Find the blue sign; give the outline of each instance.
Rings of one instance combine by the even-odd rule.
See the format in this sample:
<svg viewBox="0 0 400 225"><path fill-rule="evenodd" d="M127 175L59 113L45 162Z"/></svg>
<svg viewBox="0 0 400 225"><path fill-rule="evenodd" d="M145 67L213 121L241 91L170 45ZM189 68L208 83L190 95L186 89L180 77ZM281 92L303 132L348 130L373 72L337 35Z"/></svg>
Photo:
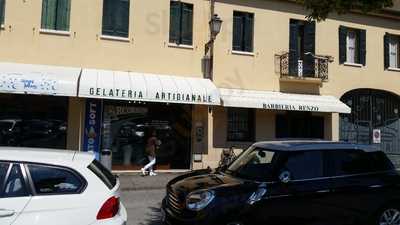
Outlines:
<svg viewBox="0 0 400 225"><path fill-rule="evenodd" d="M83 145L83 151L92 152L95 154L97 160L101 159L100 158L101 138L102 115L103 109L102 100L94 99L86 99L85 122L84 132Z"/></svg>

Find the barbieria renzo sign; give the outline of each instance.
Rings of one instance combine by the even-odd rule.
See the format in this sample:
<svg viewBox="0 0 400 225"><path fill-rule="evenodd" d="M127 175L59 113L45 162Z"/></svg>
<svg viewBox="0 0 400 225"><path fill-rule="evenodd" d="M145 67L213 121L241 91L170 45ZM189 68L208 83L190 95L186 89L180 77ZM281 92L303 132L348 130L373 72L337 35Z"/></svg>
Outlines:
<svg viewBox="0 0 400 225"><path fill-rule="evenodd" d="M166 92L158 91L153 94L153 96L148 96L141 91L130 90L124 89L116 89L94 88L90 88L88 93L92 96L107 98L114 98L130 100L143 101L147 100L149 101L166 102L199 103L212 103L212 95L201 95L190 93L180 93Z"/></svg>
<svg viewBox="0 0 400 225"><path fill-rule="evenodd" d="M320 110L318 106L308 105L301 105L283 104L271 104L263 103L263 109L274 110L294 111L302 111L315 112L319 112Z"/></svg>

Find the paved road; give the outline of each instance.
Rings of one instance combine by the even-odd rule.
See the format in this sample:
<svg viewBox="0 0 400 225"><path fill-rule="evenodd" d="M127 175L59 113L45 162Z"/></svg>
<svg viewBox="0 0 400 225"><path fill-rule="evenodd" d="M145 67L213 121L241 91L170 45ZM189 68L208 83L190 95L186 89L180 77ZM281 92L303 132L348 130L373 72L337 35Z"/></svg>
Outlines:
<svg viewBox="0 0 400 225"><path fill-rule="evenodd" d="M145 190L127 191L123 191L121 198L127 210L128 216L128 221L127 225L161 225L160 218L160 209L161 201L165 194L165 189L159 189L157 190Z"/></svg>
<svg viewBox="0 0 400 225"><path fill-rule="evenodd" d="M121 199L127 209L128 217L128 221L127 225L161 225L160 218L160 207L162 199L165 197L165 187L168 181L180 174L175 173L162 173L154 177L143 177L138 174L120 175L121 186L122 194Z"/></svg>

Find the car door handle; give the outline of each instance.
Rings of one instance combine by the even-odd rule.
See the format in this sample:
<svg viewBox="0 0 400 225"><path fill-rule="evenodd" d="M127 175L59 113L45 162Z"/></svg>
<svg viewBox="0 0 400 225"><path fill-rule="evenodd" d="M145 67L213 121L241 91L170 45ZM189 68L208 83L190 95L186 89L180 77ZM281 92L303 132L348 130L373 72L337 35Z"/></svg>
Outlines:
<svg viewBox="0 0 400 225"><path fill-rule="evenodd" d="M369 188L380 188L384 186L382 185L373 185L369 186Z"/></svg>
<svg viewBox="0 0 400 225"><path fill-rule="evenodd" d="M5 217L9 217L14 215L15 213L15 211L14 210L0 209L0 218Z"/></svg>
<svg viewBox="0 0 400 225"><path fill-rule="evenodd" d="M318 193L327 193L331 191L328 189L323 189L325 190L321 190L315 191Z"/></svg>

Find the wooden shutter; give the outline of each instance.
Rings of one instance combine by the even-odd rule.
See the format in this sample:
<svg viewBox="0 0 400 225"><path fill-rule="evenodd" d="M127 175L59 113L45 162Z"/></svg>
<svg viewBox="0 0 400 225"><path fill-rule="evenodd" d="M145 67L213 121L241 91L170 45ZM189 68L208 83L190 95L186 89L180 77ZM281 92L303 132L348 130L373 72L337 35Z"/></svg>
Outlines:
<svg viewBox="0 0 400 225"><path fill-rule="evenodd" d="M57 8L56 13L57 11L56 20L56 30L68 31L69 29L70 11L70 0L57 0Z"/></svg>
<svg viewBox="0 0 400 225"><path fill-rule="evenodd" d="M103 9L102 28L102 34L105 35L114 35L114 0L103 0Z"/></svg>
<svg viewBox="0 0 400 225"><path fill-rule="evenodd" d="M57 4L57 0L43 0L42 5L42 20L41 24L42 24L41 28L46 29L56 30L56 16Z"/></svg>
<svg viewBox="0 0 400 225"><path fill-rule="evenodd" d="M175 43L180 44L181 16L181 6L180 8L181 3L177 1L171 1L170 4L170 23L169 38L169 42L171 43Z"/></svg>
<svg viewBox="0 0 400 225"><path fill-rule="evenodd" d="M298 46L297 38L299 31L299 26L297 21L293 20L290 21L289 40L289 75L298 75L298 61L299 57Z"/></svg>
<svg viewBox="0 0 400 225"><path fill-rule="evenodd" d="M248 13L247 12L243 18L244 20L244 32L243 36L244 40L244 47L243 51L248 52L253 52L253 40L254 38L253 33L254 27L254 14Z"/></svg>
<svg viewBox="0 0 400 225"><path fill-rule="evenodd" d="M384 36L384 67L385 69L389 68L390 57L389 52L389 44L390 36L387 32Z"/></svg>
<svg viewBox="0 0 400 225"><path fill-rule="evenodd" d="M359 47L360 52L359 57L360 55L360 64L364 65L365 67L366 63L366 30L359 30L359 38L360 44L359 42L360 49Z"/></svg>
<svg viewBox="0 0 400 225"><path fill-rule="evenodd" d="M114 14L115 20L114 18L115 24L114 23L115 30L115 35L121 37L128 37L129 35L129 13L130 1L128 0L116 0L116 4L115 15Z"/></svg>
<svg viewBox="0 0 400 225"><path fill-rule="evenodd" d="M192 45L193 35L193 5L191 4L182 3L182 13L181 22L182 26L181 35L181 43L187 45Z"/></svg>
<svg viewBox="0 0 400 225"><path fill-rule="evenodd" d="M4 24L5 16L5 0L0 0L0 24Z"/></svg>
<svg viewBox="0 0 400 225"><path fill-rule="evenodd" d="M305 22L304 27L304 52L306 53L310 53L315 54L315 29L316 25L315 22ZM315 60L312 54L305 54L304 59L303 65L304 69L304 74L307 75L314 75L315 73Z"/></svg>
<svg viewBox="0 0 400 225"><path fill-rule="evenodd" d="M347 28L343 26L340 26L339 29L339 63L342 64L346 62L347 58Z"/></svg>
<svg viewBox="0 0 400 225"><path fill-rule="evenodd" d="M243 26L243 18L240 12L234 12L233 21L233 36L232 47L234 51L243 51L244 48L243 43L243 31L244 33Z"/></svg>

